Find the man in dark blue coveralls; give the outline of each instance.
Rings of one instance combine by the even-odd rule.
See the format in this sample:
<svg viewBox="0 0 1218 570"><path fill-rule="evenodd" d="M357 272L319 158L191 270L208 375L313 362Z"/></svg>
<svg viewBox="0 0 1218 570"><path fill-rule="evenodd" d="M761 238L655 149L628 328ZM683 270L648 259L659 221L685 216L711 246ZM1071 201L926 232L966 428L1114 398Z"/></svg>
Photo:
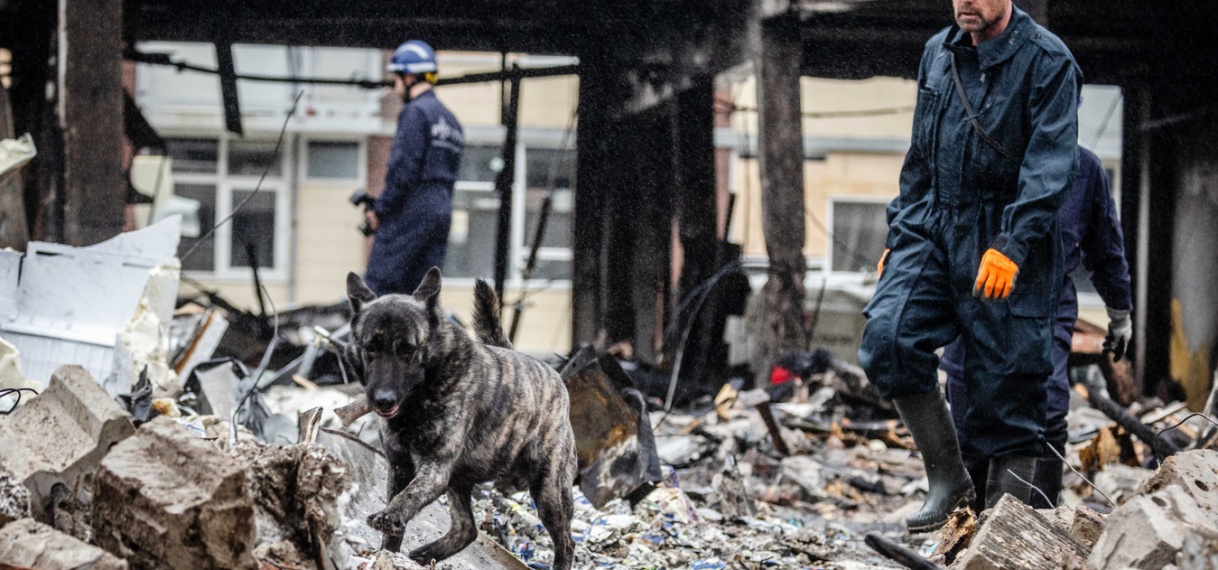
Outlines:
<svg viewBox="0 0 1218 570"><path fill-rule="evenodd" d="M434 50L424 42L411 40L398 47L386 69L394 74L394 92L403 98L405 105L401 111L388 165L384 188L376 200L373 210L367 213L370 225L376 231L366 274L366 282L377 295L413 292L431 266L443 267L452 215L452 195L464 146L463 131L455 117L436 97L433 90L438 70Z"/></svg>
<svg viewBox="0 0 1218 570"><path fill-rule="evenodd" d="M991 455L999 477L1012 471L1028 479L1036 458L1045 456L1046 379L1052 372L1052 325L1062 281L1063 262L1056 213L1073 181L1077 166L1077 102L1082 75L1064 43L1006 0L953 0L956 24L927 41L918 73L918 93L911 143L900 177L900 194L888 207L889 234L876 294L863 311L868 318L859 353L860 362L882 396L892 400L922 454L930 487L924 506L906 520L910 532L930 531L942 525L951 511L972 501L974 491L942 392L938 389L936 350L959 336L967 349L964 365L974 406L988 411L988 421L971 432L971 444Z"/></svg>
<svg viewBox="0 0 1218 570"><path fill-rule="evenodd" d="M990 458L985 451L972 445L971 429L991 421L987 409L972 405L964 368L964 349L961 341L955 341L944 350L940 366L948 375L948 395L965 465L969 472L980 500L992 505L1005 492L1036 508L1054 508L1060 493L1063 467L1059 456L1064 456L1067 437L1067 415L1069 403L1069 386L1067 364L1078 307L1076 288L1069 275L1081 265L1091 274L1090 279L1104 302L1110 319L1106 348L1111 348L1117 361L1122 357L1132 332L1130 279L1123 244L1123 237L1105 172L1099 158L1089 150L1079 147L1080 161L1076 180L1060 209L1058 217L1065 257L1062 293L1058 307L1053 340L1053 374L1048 378L1047 395L1046 441L1057 451L1037 461L1035 473L1027 481L1040 492L1017 480L1008 480L1014 487L1006 488L986 487Z"/></svg>

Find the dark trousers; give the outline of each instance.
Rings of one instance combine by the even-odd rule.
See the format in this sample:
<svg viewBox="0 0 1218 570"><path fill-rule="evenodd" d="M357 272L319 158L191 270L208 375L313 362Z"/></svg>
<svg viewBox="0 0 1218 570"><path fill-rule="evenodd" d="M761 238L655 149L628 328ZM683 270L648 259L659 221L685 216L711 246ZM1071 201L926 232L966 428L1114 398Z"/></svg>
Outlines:
<svg viewBox="0 0 1218 570"><path fill-rule="evenodd" d="M1068 435L1067 415L1069 407L1068 357L1070 353L1074 324L1077 318L1077 295L1071 282L1063 288L1061 301L1054 329L1053 350L1053 372L1047 381L1047 408L1045 437L1047 441L1058 453L1063 455ZM971 445L972 438L965 420L965 411L972 406L963 371L964 350L962 343L953 342L945 348L941 364L948 377L947 394L966 466L970 468L991 458Z"/></svg>
<svg viewBox="0 0 1218 570"><path fill-rule="evenodd" d="M1014 315L1008 301L984 302L972 297L972 290L981 256L990 242L985 227L992 233L999 210L974 205L925 209L918 220L905 220L901 228L893 231L893 245L875 294L864 312L868 318L859 353L859 361L884 398L892 399L938 390L938 350L959 336L964 348L964 386L971 399L967 405L953 406L958 428L968 434L967 446L990 458L1006 455L1040 456L1046 453L1047 380L1053 372L1052 346L1053 318Z"/></svg>

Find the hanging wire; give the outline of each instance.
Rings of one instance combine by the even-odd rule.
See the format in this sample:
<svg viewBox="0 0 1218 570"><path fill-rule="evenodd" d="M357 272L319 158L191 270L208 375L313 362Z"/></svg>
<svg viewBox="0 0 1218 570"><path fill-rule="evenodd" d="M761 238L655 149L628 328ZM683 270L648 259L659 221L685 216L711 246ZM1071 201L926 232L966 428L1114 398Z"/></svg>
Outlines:
<svg viewBox="0 0 1218 570"><path fill-rule="evenodd" d="M231 417L230 428L230 443L235 443L237 439L237 415L251 396L259 387L259 383L269 364L270 359L279 341L279 315L270 294L266 289L265 285L259 284L260 294L264 295L270 305L273 316L273 335L253 376L253 382L249 389L234 409ZM201 243L222 225L233 218L260 190L274 162L267 163L260 178L253 191L227 216L218 223L185 254L179 259L184 260L190 256ZM277 139L274 152L275 156L279 156L279 152L286 133L287 127L305 91L301 90L297 94L290 109L285 118Z"/></svg>
<svg viewBox="0 0 1218 570"><path fill-rule="evenodd" d="M1018 475L1012 470L1008 469L1008 473L1013 477L1022 483L1029 486L1029 487L1037 492L1045 501L1046 505L1055 505L1054 501L1050 500L1046 493L1028 481L1027 481Z"/></svg>
<svg viewBox="0 0 1218 570"><path fill-rule="evenodd" d="M724 112L741 118L741 127L738 142L742 157L753 157L753 160L758 160L751 146L751 133L749 119L744 113L755 113L758 109L738 106L737 102L743 91L742 87L733 93L732 98ZM830 242L857 263L861 263L867 269L875 263L874 255L864 255L843 241L805 204L805 215L817 229L828 238ZM803 113L803 117L812 118L857 117L910 112L914 111L912 107L818 113ZM746 172L744 178L744 190L746 196L750 194L752 177ZM750 218L746 210L743 217L745 226L744 235L747 239ZM802 136L801 138L800 160L803 161ZM749 203L746 199L746 209Z"/></svg>
<svg viewBox="0 0 1218 570"><path fill-rule="evenodd" d="M1157 432L1151 444L1156 460L1161 464L1163 459L1157 447L1157 443L1161 435L1166 432L1176 429L1194 417L1201 417L1212 424L1218 427L1218 423L1207 414L1200 412L1191 414L1182 420L1169 427Z"/></svg>
<svg viewBox="0 0 1218 570"><path fill-rule="evenodd" d="M272 298L264 285L260 285L261 292L265 295L270 306L273 316L273 335L261 359L258 367L252 375L253 381L248 390L235 407L230 418L230 444L237 442L237 417L240 411L253 394L258 391L260 382L269 364L270 359L279 341L279 315Z"/></svg>
<svg viewBox="0 0 1218 570"><path fill-rule="evenodd" d="M1106 499L1110 506L1114 508L1118 505L1113 501L1094 484L1081 473L1072 466L1069 463L1062 454L1057 451L1051 444L1048 448L1073 472L1077 475L1094 490Z"/></svg>
<svg viewBox="0 0 1218 570"><path fill-rule="evenodd" d="M259 193L268 174L275 161L270 161L265 167L253 191L224 218L217 223L204 235L196 240L195 244L183 255L179 257L180 261L184 262L210 237L214 234L217 229L229 221ZM305 91L301 90L297 94L290 109L287 114L276 141L273 153L277 160L280 155L280 151L290 119L294 114Z"/></svg>
<svg viewBox="0 0 1218 570"><path fill-rule="evenodd" d="M19 407L22 399L22 392L30 392L36 396L39 392L35 389L31 388L7 388L5 389L0 389L0 399L11 395L15 398L15 402L8 410L0 411L0 415L7 415L11 413Z"/></svg>

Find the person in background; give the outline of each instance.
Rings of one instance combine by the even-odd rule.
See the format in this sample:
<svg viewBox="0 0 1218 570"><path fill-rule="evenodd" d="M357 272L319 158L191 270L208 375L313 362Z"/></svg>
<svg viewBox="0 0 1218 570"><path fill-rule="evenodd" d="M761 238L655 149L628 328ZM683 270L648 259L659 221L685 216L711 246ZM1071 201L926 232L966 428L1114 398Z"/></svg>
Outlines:
<svg viewBox="0 0 1218 570"><path fill-rule="evenodd" d="M1027 482L1038 489L1028 496L1026 484L1015 480L1014 496L1030 498L1030 505L1036 508L1056 508L1061 488L1063 466L1059 456L1064 456L1067 437L1067 415L1069 403L1069 383L1067 365L1078 308L1076 288L1069 275L1081 265L1090 273L1090 279L1106 307L1110 321L1105 345L1118 361L1123 357L1132 333L1130 275L1124 248L1124 240L1106 174L1099 159L1093 152L1080 146L1080 165L1074 186L1065 199L1058 216L1064 253L1064 280L1053 335L1053 373L1047 380L1047 416L1045 438L1055 452L1037 463L1036 470ZM987 489L986 483L991 457L972 444L969 420L972 404L965 379L963 342L956 340L945 348L939 365L948 375L947 393L965 465L974 483L979 502L989 494L1011 492L1007 489Z"/></svg>
<svg viewBox="0 0 1218 570"><path fill-rule="evenodd" d="M371 210L365 213L375 234L365 279L369 287L378 295L412 293L432 266L443 268L452 216L452 198L464 145L463 130L455 116L438 100L434 92L438 69L434 50L423 41L411 40L398 47L386 68L394 77L394 92L406 102L400 114L388 164L384 187Z"/></svg>

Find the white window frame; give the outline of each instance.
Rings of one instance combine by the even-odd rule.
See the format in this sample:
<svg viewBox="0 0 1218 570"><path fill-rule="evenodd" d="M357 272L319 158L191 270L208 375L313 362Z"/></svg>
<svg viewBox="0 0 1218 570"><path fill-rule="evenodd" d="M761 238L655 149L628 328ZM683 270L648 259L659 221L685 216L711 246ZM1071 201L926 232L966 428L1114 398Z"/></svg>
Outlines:
<svg viewBox="0 0 1218 570"><path fill-rule="evenodd" d="M353 183L352 190L365 186L368 175L368 148L366 135L339 134L335 135L324 134L303 134L297 137L296 156L301 157L296 162L296 179L302 184L321 185L325 184L338 185ZM357 175L352 178L331 178L309 177L308 172L308 146L309 142L330 143L354 143L358 145L357 158Z"/></svg>
<svg viewBox="0 0 1218 570"><path fill-rule="evenodd" d="M524 287L523 270L529 251L525 245L527 228L526 224L527 148L563 150L561 146L545 142L543 137L519 136L515 150L516 167L513 180L511 228L509 238L509 269L505 285L512 287ZM538 250L538 261L564 261L569 263L574 259L571 248L543 247ZM494 198L495 182L457 180L454 190L484 193L489 197ZM480 136L474 133L466 132L466 146L502 145L505 140L501 129L498 134L487 133ZM546 287L552 289L570 288L570 279L551 280L535 278L528 281L529 288ZM456 285L472 286L475 278L465 277L445 277ZM571 152L577 151L572 147Z"/></svg>
<svg viewBox="0 0 1218 570"><path fill-rule="evenodd" d="M291 181L293 170L291 135L285 135L285 140L280 149L280 176L276 178L268 176L258 192L275 192L275 225L273 234L275 266L259 266L259 277L265 283L280 284L288 282L292 237L291 220L292 212ZM169 138L216 140L218 153L215 173L174 173L174 183L212 185L216 190L214 224L224 220L233 212L235 191L253 190L257 187L260 175L228 176L228 152L232 137L226 133L167 132L162 135ZM228 220L216 229L214 235L214 266L212 271L198 270L187 270L183 272L187 277L221 281L247 282L251 276L250 267L232 267L232 222ZM247 140L259 142L275 142L273 137L250 135ZM211 228L201 228L201 232L206 233Z"/></svg>
<svg viewBox="0 0 1218 570"><path fill-rule="evenodd" d="M835 204L840 203L871 204L883 205L891 202L892 197L865 195L837 194L830 194L827 199L826 216L825 224L828 231L835 233ZM834 236L826 234L826 249L823 268L826 273L849 275L855 275L859 272L833 270L834 241ZM877 259L882 252L875 252Z"/></svg>
<svg viewBox="0 0 1218 570"><path fill-rule="evenodd" d="M513 284L518 286L524 284L523 270L528 260L529 250L525 242L533 236L526 235L530 228L526 227L527 171L519 165L527 165L527 149L577 152L576 146L568 149L559 144L550 144L538 141L520 140L517 149L517 169L516 190L513 194L514 199L513 210L513 251L516 262L512 267ZM572 248L550 247L543 247L538 248L538 261L564 261L570 264L573 259ZM548 286L552 288L570 288L570 279L557 279L553 280L538 278L528 279L528 287L533 288ZM569 189L573 193L577 190L573 187Z"/></svg>

